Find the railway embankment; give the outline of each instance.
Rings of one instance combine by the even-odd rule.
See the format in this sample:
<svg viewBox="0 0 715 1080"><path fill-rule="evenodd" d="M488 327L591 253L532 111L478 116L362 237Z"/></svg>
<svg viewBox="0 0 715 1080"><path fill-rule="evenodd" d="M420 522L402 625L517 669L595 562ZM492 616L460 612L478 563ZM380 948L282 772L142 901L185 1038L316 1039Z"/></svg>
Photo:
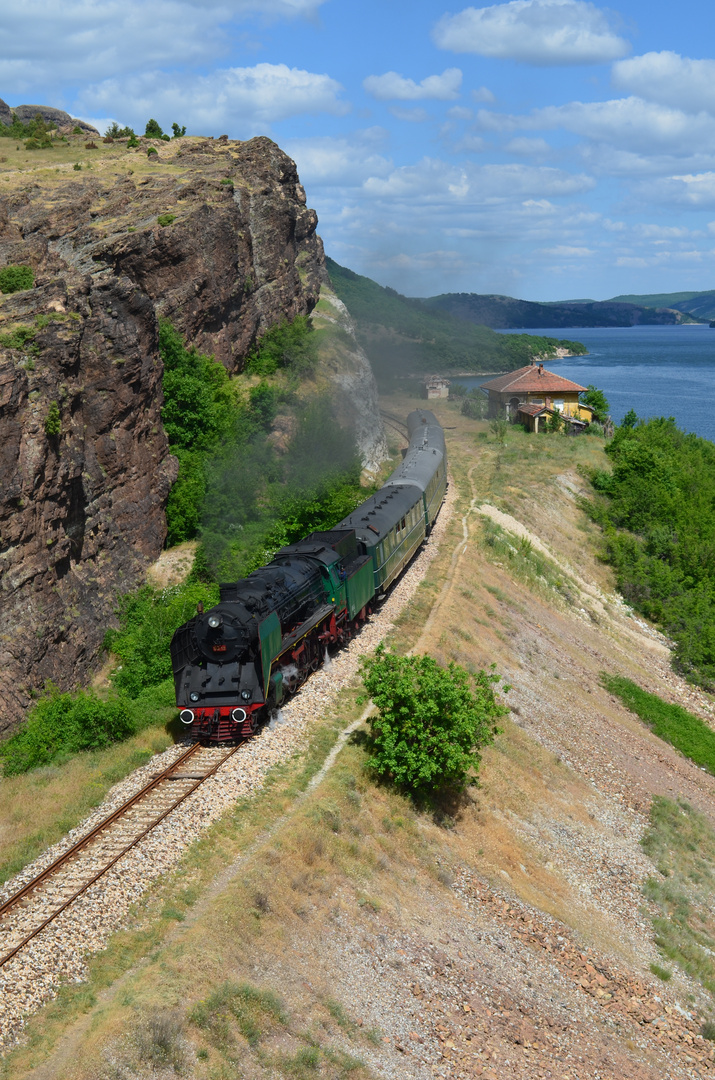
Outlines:
<svg viewBox="0 0 715 1080"><path fill-rule="evenodd" d="M696 911L699 946L714 947L706 898L715 868L715 780L656 736L603 685L602 672L618 673L713 723L711 699L672 674L669 643L615 594L610 569L598 559L600 532L579 506L587 488L582 469L604 465L603 445L597 438L531 437L514 430L502 444L448 403L434 403L447 434L453 511L442 518L427 573L405 581L401 611L389 613L294 699L304 727L300 752L281 759L239 803L223 806L200 836L166 835L176 849L172 864L119 920L122 930L103 936L96 956L77 950L67 986L25 1025L20 1044L3 1059L7 1077L331 1077L513 1077L519 1080L647 1080L709 1076L713 1066L709 968L695 965L687 913ZM414 649L476 669L494 663L511 686L503 731L483 755L480 784L463 804L425 813L365 772L359 725L322 773L338 734L360 720L355 673L358 655L384 637L397 650ZM383 407L398 416L412 404L393 397Z"/></svg>

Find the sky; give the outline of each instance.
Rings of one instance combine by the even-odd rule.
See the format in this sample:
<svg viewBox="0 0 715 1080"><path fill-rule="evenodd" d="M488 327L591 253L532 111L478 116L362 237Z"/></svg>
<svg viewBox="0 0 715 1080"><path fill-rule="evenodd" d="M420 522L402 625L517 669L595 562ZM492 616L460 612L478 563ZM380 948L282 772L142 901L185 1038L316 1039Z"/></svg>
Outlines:
<svg viewBox="0 0 715 1080"><path fill-rule="evenodd" d="M715 6L705 0L623 0L612 8L581 0L518 0L472 7L446 0L21 0L0 10L0 95L9 104L50 104L96 124L103 131L112 119L142 132L150 116L168 130L176 121L190 133L245 139L267 134L295 159L328 254L336 261L408 295L425 296L454 291L504 294L532 300L605 299L619 294L715 289Z"/></svg>

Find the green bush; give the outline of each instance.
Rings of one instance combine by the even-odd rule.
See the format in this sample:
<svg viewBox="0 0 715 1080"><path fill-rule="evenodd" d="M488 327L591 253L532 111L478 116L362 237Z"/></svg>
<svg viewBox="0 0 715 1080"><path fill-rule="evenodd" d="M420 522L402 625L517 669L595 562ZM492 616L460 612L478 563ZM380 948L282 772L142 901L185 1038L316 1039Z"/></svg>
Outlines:
<svg viewBox="0 0 715 1080"><path fill-rule="evenodd" d="M586 392L581 397L582 403L591 407L594 411L594 418L599 424L603 424L608 417L609 413L609 404L603 392L595 387L593 384L588 384Z"/></svg>
<svg viewBox="0 0 715 1080"><path fill-rule="evenodd" d="M130 138L135 138L135 132L130 126L120 127L115 120L105 132L105 138L118 139L127 137Z"/></svg>
<svg viewBox="0 0 715 1080"><path fill-rule="evenodd" d="M193 581L161 591L147 586L121 599L119 609L120 629L110 629L105 636L104 646L122 662L113 677L113 684L118 691L133 698L148 688L159 684L173 676L169 648L173 632L195 614L197 604L202 601L207 608L218 603L218 587Z"/></svg>
<svg viewBox="0 0 715 1080"><path fill-rule="evenodd" d="M173 138L179 138L183 137L186 133L186 126L179 126L176 122L172 123Z"/></svg>
<svg viewBox="0 0 715 1080"><path fill-rule="evenodd" d="M158 151L153 147L149 147L147 150L147 157L151 157L154 156L158 157Z"/></svg>
<svg viewBox="0 0 715 1080"><path fill-rule="evenodd" d="M478 389L474 389L463 397L461 409L461 413L466 416L473 419L483 419L486 415L488 402L484 394Z"/></svg>
<svg viewBox="0 0 715 1080"><path fill-rule="evenodd" d="M11 330L4 333L0 334L0 345L6 348L22 350L28 352L38 351L34 341L36 334L35 328L24 326L16 326Z"/></svg>
<svg viewBox="0 0 715 1080"><path fill-rule="evenodd" d="M34 271L29 265L21 264L9 265L0 270L0 291L4 294L8 294L32 288L34 281Z"/></svg>
<svg viewBox="0 0 715 1080"><path fill-rule="evenodd" d="M91 692L80 692L75 694L61 693L51 686L47 695L30 710L25 726L0 745L0 758L5 776L20 774L74 752L98 749L130 736L135 731L128 704L120 699L102 700Z"/></svg>
<svg viewBox="0 0 715 1080"><path fill-rule="evenodd" d="M316 347L312 334L312 325L307 316L298 316L291 322L283 321L266 332L249 355L246 367L249 372L263 376L274 375L280 368L290 368L299 375L307 374L312 371L317 359Z"/></svg>
<svg viewBox="0 0 715 1080"><path fill-rule="evenodd" d="M59 407L57 401L52 401L50 405L44 426L46 434L51 437L55 437L61 434L61 419Z"/></svg>
<svg viewBox="0 0 715 1080"><path fill-rule="evenodd" d="M172 224L176 219L176 214L170 213L164 213L166 214L159 215L157 219L158 223L161 227L165 227Z"/></svg>
<svg viewBox="0 0 715 1080"><path fill-rule="evenodd" d="M374 656L361 661L365 686L379 713L368 720L370 731L368 742L370 753L368 767L420 801L431 801L436 794L462 791L478 771L481 759L481 748L493 741L499 718L509 710L496 699L495 684L500 681L498 675L480 670L473 678L461 667L451 662L445 669L429 656L402 657L387 652L381 644Z"/></svg>

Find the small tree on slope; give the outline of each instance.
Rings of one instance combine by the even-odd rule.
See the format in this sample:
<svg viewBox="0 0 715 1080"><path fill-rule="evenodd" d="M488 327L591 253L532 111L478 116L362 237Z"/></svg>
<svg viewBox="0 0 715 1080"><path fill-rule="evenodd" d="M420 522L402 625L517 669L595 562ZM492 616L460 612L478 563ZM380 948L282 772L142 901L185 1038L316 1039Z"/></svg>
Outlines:
<svg viewBox="0 0 715 1080"><path fill-rule="evenodd" d="M445 669L429 656L402 657L387 652L381 644L373 657L362 660L364 686L380 712L369 720L369 767L420 802L432 802L435 796L461 792L478 772L482 748L492 742L499 729L496 722L509 710L496 698L495 685L501 681L493 669L488 673L482 670L472 677L465 669L452 662Z"/></svg>

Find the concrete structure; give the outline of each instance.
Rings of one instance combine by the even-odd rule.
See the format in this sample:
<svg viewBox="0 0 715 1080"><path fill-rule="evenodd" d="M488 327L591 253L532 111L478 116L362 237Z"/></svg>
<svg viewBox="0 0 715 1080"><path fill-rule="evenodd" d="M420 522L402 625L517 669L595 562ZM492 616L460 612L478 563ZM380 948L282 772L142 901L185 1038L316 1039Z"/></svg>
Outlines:
<svg viewBox="0 0 715 1080"><path fill-rule="evenodd" d="M450 380L436 375L425 377L424 384L424 396L428 399L435 399L439 398L446 399L449 397Z"/></svg>

